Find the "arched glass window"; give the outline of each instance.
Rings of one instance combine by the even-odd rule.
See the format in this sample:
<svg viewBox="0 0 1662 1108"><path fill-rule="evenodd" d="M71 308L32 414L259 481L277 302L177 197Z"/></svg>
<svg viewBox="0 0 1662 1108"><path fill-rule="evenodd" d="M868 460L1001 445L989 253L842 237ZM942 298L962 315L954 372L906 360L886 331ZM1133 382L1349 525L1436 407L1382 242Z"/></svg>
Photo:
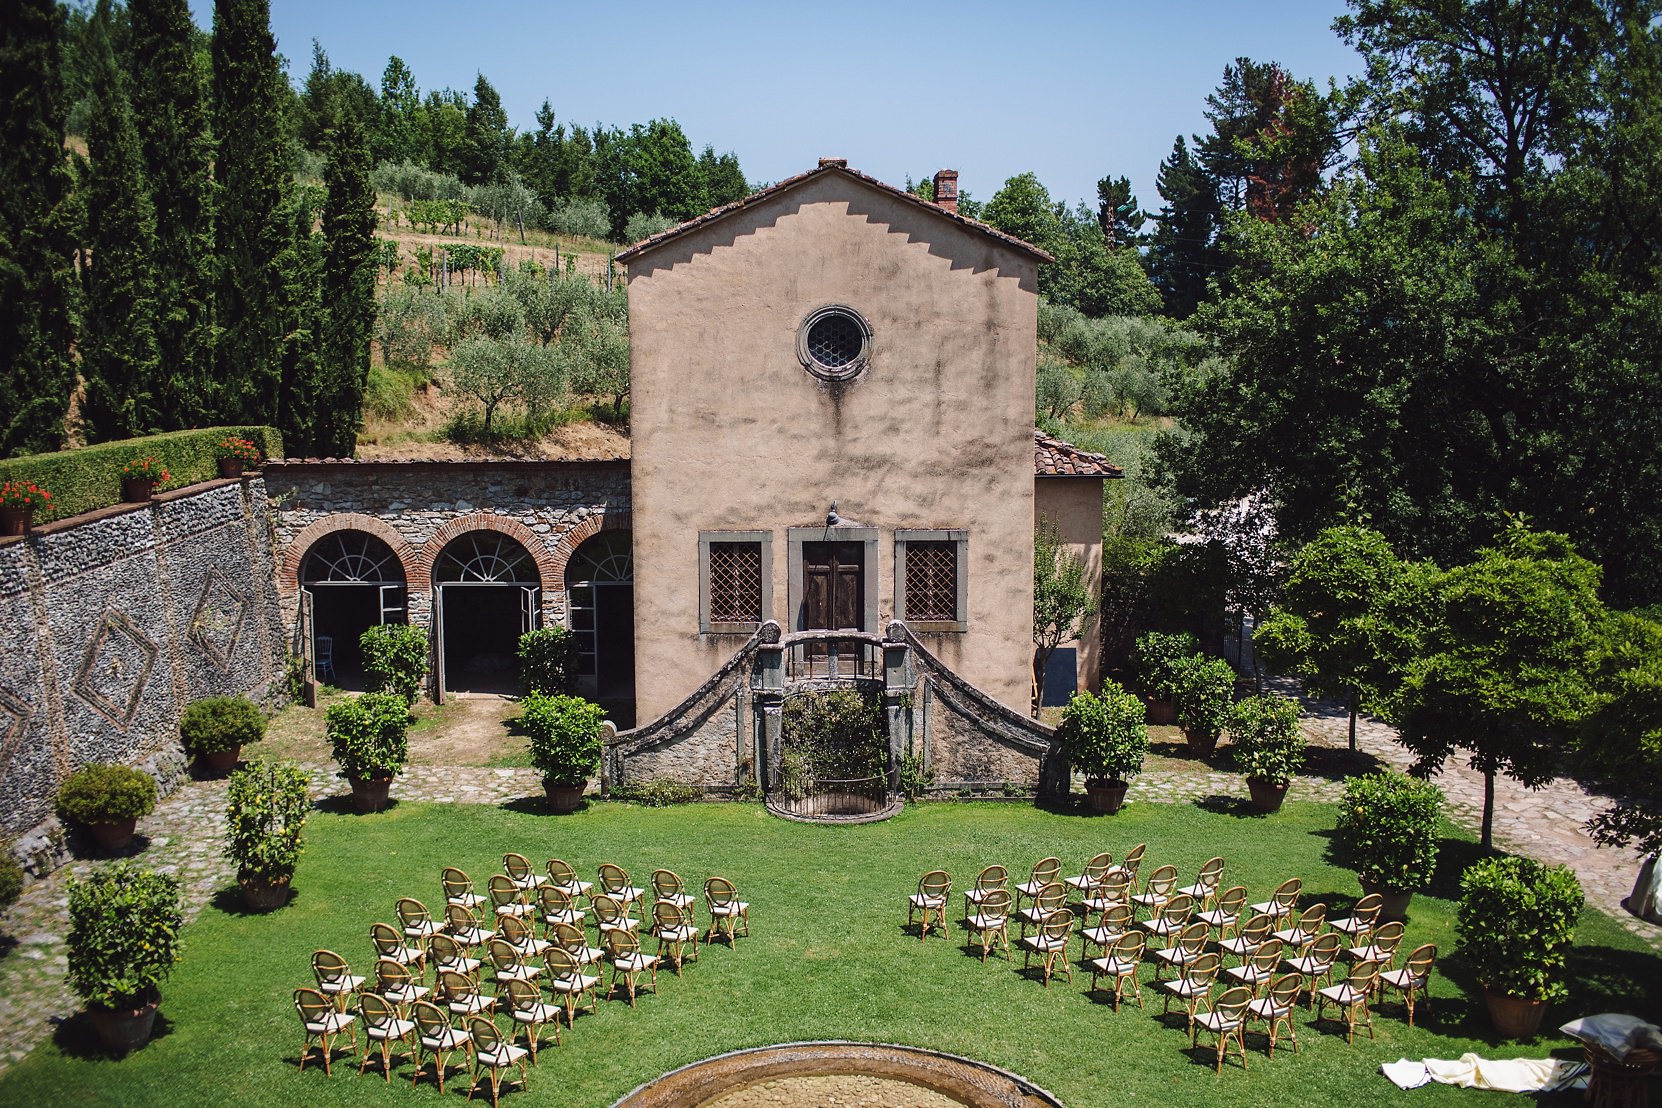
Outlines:
<svg viewBox="0 0 1662 1108"><path fill-rule="evenodd" d="M496 583L536 585L541 583L540 573L534 559L525 547L511 537L492 531L475 531L459 537L444 548L434 565L433 577L436 582Z"/></svg>
<svg viewBox="0 0 1662 1108"><path fill-rule="evenodd" d="M306 586L324 583L405 584L405 576L402 564L386 542L367 532L348 529L329 533L312 545L302 564L299 581Z"/></svg>

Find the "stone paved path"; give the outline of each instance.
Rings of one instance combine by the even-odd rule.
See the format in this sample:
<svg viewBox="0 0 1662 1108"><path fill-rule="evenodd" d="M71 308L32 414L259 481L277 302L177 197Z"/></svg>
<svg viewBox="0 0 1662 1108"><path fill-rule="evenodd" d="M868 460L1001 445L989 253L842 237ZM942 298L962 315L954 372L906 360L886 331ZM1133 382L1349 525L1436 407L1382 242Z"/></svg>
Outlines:
<svg viewBox="0 0 1662 1108"><path fill-rule="evenodd" d="M17 944L0 962L0 1073L26 1054L80 1007L66 986L63 936L67 922L67 879L85 875L105 859L77 859L26 890L20 901L0 917L0 933ZM1596 847L1580 828L1601 804L1572 781L1559 780L1534 793L1503 779L1497 786L1495 837L1501 846L1551 862L1565 862L1578 872L1590 901L1662 949L1662 929L1628 915L1621 906L1636 875L1637 861L1631 853ZM225 782L189 780L139 824L145 865L178 876L183 886L187 922L233 880L233 870L221 855ZM508 800L542 794L536 770L410 766L393 787L393 797L444 803L500 804ZM1189 803L1210 796L1245 797L1244 782L1236 774L1182 769L1146 773L1136 779L1127 798L1134 803ZM1482 778L1469 770L1451 765L1437 780L1448 796L1451 817L1475 829L1481 808ZM1384 724L1362 720L1358 733L1359 749L1390 764L1404 767L1409 759ZM1344 714L1330 705L1308 704L1307 729L1313 741L1334 747L1346 745ZM309 765L314 797L343 796L347 791L332 765ZM1340 782L1307 777L1295 784L1293 796L1304 799L1337 800Z"/></svg>

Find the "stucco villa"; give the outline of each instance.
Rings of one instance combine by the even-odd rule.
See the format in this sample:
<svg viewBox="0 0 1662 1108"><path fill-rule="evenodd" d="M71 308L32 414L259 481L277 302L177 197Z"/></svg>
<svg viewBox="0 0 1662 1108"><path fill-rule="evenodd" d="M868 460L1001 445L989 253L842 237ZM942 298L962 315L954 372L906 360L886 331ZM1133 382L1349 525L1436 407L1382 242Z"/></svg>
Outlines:
<svg viewBox="0 0 1662 1108"><path fill-rule="evenodd" d="M670 777L717 793L776 781L781 702L800 686L852 681L880 694L887 720L889 777L906 753L928 762L941 790L1043 789L1050 730L1030 719L1033 527L1046 518L1099 575L1103 481L1120 472L1105 459L1033 430L1039 249L959 214L954 171L940 172L931 203L828 159L812 169L635 245L618 256L627 269L632 369L631 457L587 462L275 459L253 480L211 482L40 528L31 539L0 544L0 604L37 630L0 681L0 752L9 803L4 830L20 834L45 817L56 781L85 760L165 761L182 707L198 695L260 691L281 681L289 652L305 657L311 678L353 687L362 676L356 639L374 622L409 622L432 633L432 695L514 691L514 644L525 629L563 624L579 636L583 692L607 706L621 731L607 742L606 782ZM1094 626L1051 681L1094 689L1101 679Z"/></svg>

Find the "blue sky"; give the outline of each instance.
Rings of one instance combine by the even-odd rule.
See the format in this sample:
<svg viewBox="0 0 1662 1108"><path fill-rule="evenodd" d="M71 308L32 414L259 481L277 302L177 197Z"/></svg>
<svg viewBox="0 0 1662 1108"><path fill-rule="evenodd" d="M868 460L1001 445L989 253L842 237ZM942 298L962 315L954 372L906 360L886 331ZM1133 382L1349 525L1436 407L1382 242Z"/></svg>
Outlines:
<svg viewBox="0 0 1662 1108"><path fill-rule="evenodd" d="M1204 130L1204 100L1235 56L1279 62L1300 79L1343 78L1360 70L1358 56L1328 29L1344 0L1100 2L922 3L757 4L499 0L475 6L429 0L272 0L272 27L296 81L305 78L315 37L337 67L357 71L376 87L389 55L403 57L423 91L448 86L470 92L479 71L497 88L515 128L533 128L533 113L546 97L566 123L620 125L673 116L697 149L733 150L750 181L773 181L813 167L821 156L847 157L850 165L896 185L946 166L961 170L961 188L986 201L1009 176L1031 169L1058 199L1094 201L1096 180L1107 174L1129 176L1143 208L1157 210L1156 172L1176 136ZM190 0L199 25L211 28L212 0Z"/></svg>

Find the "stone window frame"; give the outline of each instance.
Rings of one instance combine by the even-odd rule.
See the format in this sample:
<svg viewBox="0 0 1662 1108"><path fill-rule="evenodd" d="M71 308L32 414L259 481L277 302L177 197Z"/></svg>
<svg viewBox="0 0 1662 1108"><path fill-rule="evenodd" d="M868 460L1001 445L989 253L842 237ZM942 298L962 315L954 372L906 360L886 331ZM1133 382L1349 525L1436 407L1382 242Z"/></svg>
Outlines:
<svg viewBox="0 0 1662 1108"><path fill-rule="evenodd" d="M715 530L698 532L699 634L752 634L772 613L772 532L767 530ZM758 546L760 554L760 604L761 622L716 622L711 620L711 545L717 543L752 543Z"/></svg>
<svg viewBox="0 0 1662 1108"><path fill-rule="evenodd" d="M797 356L806 371L818 379L829 382L846 382L858 377L870 365L873 343L873 329L863 314L851 307L843 304L826 304L810 312L799 326L797 336ZM830 319L842 319L854 328L860 336L860 350L852 359L840 365L826 365L812 354L811 333L817 325Z"/></svg>
<svg viewBox="0 0 1662 1108"><path fill-rule="evenodd" d="M896 529L894 536L894 569L896 617L914 631L959 633L968 631L968 549L969 533L967 529ZM956 557L956 619L948 621L927 620L911 621L906 614L906 576L908 543L947 542L954 546Z"/></svg>
<svg viewBox="0 0 1662 1108"><path fill-rule="evenodd" d="M788 614L789 630L800 630L804 602L803 575L804 570L803 545L809 542L860 542L864 548L864 566L862 622L866 633L879 632L879 574L878 555L879 531L877 527L854 526L806 526L787 528L788 562Z"/></svg>

